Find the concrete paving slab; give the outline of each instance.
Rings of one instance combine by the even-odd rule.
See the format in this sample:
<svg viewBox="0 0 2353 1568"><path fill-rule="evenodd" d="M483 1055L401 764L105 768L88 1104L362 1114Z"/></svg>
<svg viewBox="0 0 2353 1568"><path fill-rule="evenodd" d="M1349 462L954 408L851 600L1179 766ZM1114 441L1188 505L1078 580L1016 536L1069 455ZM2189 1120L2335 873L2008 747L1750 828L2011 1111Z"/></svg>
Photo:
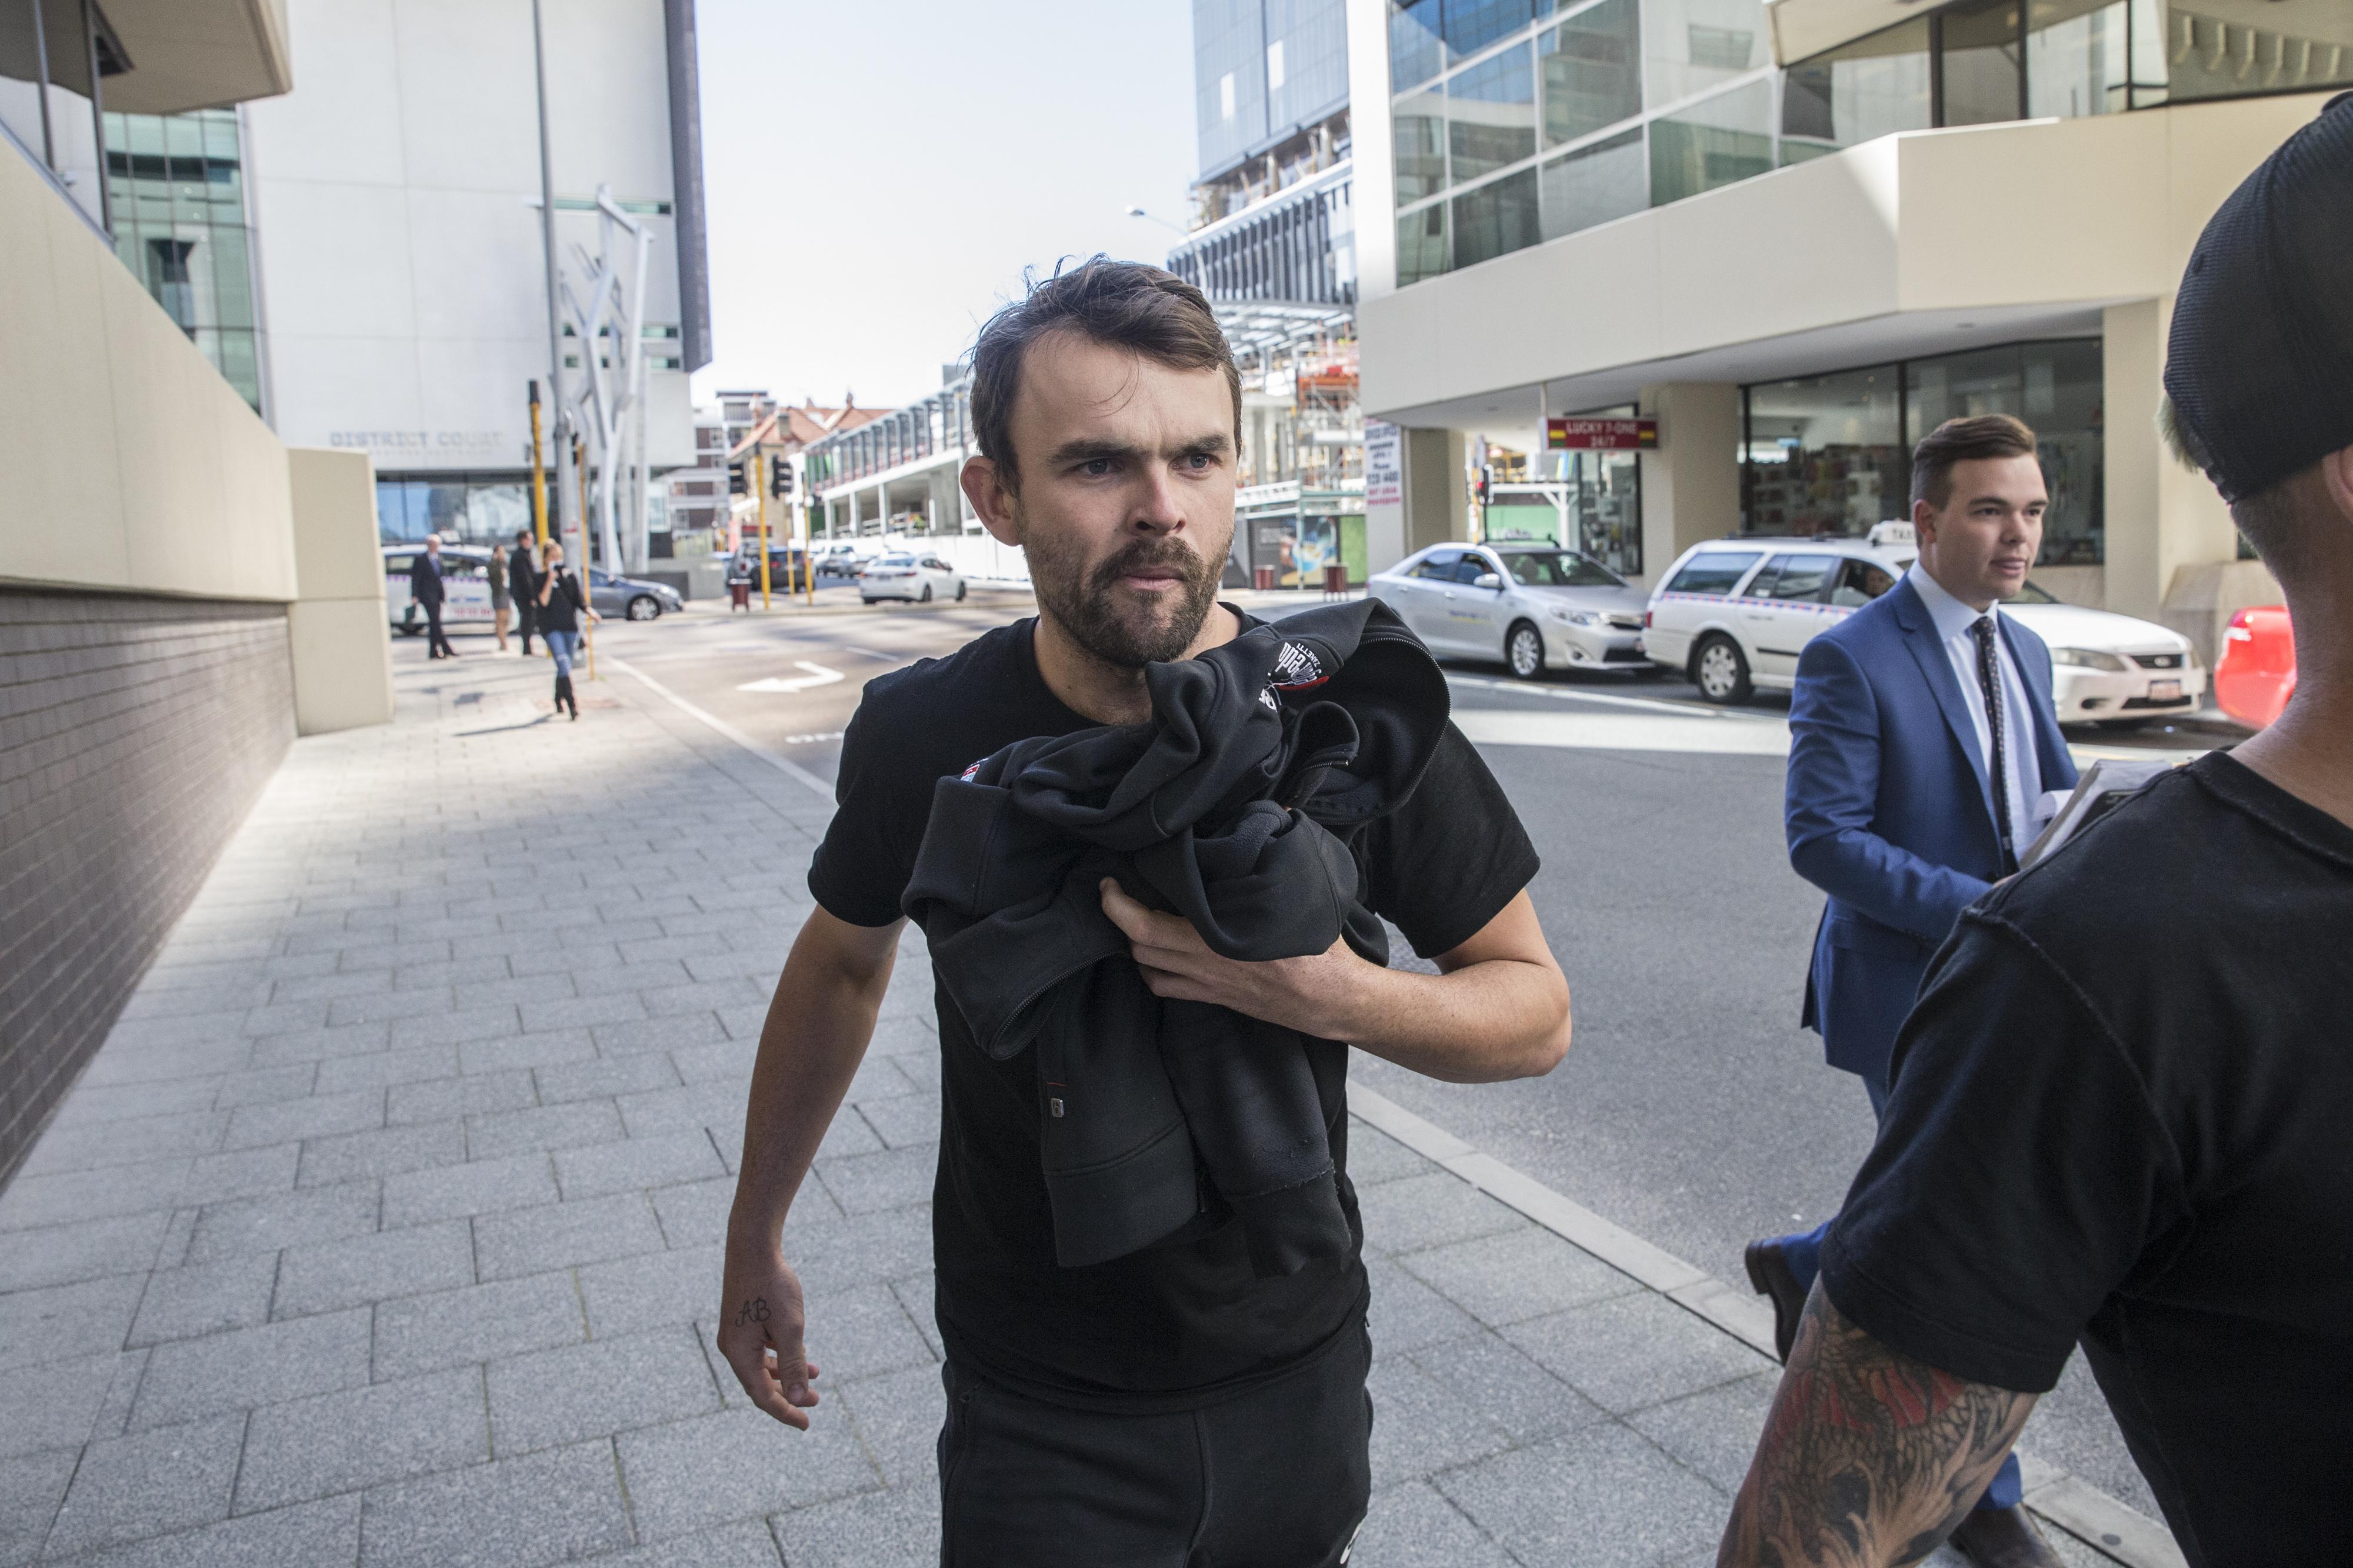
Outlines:
<svg viewBox="0 0 2353 1568"><path fill-rule="evenodd" d="M364 1568L538 1568L538 1564L584 1559L630 1544L629 1521L608 1441L596 1442L502 1460L370 1490L364 1500L361 1560Z"/></svg>
<svg viewBox="0 0 2353 1568"><path fill-rule="evenodd" d="M44 1550L50 1556L61 1556L209 1524L227 1516L245 1419L242 1414L91 1442L81 1450L79 1465L71 1468L72 1483L47 1534Z"/></svg>
<svg viewBox="0 0 2353 1568"><path fill-rule="evenodd" d="M670 1328L505 1358L488 1368L491 1438L495 1454L503 1458L715 1411L721 1406L717 1390L696 1335L688 1328Z"/></svg>
<svg viewBox="0 0 2353 1568"><path fill-rule="evenodd" d="M269 1405L254 1413L237 1480L236 1507L239 1512L279 1507L489 1459L482 1372L470 1366Z"/></svg>

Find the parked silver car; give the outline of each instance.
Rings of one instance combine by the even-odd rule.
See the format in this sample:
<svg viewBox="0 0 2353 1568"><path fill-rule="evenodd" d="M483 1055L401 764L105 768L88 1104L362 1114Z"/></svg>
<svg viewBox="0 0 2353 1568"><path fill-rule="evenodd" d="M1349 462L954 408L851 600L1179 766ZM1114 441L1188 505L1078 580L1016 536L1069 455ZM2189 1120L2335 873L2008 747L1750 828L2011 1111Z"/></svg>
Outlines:
<svg viewBox="0 0 2353 1568"><path fill-rule="evenodd" d="M593 566L588 576L591 604L600 616L620 616L631 621L651 620L663 614L683 611L684 599L674 588L660 583L614 574Z"/></svg>
<svg viewBox="0 0 2353 1568"><path fill-rule="evenodd" d="M1455 545L1433 546L1368 579L1367 593L1392 607L1435 655L1502 660L1521 679L1534 679L1548 668L1606 668L1640 670L1648 667L1641 642L1646 596L1590 557L1550 545Z"/></svg>

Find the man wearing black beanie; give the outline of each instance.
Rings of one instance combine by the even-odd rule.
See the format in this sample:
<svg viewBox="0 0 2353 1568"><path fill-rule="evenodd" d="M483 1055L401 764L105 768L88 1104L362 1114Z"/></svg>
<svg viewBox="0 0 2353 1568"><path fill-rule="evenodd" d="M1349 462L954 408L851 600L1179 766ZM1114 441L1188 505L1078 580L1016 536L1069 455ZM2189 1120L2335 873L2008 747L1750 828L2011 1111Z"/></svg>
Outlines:
<svg viewBox="0 0 2353 1568"><path fill-rule="evenodd" d="M2284 590L2295 628L2299 684L2284 714L2261 735L2176 771L1970 909L1935 961L1895 1047L1895 1076L1881 1136L1823 1244L1820 1271L1719 1563L1912 1563L1929 1554L1969 1507L2079 1340L2131 1449L2193 1568L2353 1561L2353 1032L2344 1011L2353 986L2353 94L2344 94L2274 153L2217 212L2194 251L2176 300L2166 375L2168 436L2214 482Z"/></svg>

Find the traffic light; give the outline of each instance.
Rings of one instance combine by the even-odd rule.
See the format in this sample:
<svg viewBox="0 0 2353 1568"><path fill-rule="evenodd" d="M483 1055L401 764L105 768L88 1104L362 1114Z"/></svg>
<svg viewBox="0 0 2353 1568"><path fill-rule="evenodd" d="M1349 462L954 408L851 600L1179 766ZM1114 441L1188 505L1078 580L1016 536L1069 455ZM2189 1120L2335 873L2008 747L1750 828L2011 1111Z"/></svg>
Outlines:
<svg viewBox="0 0 2353 1568"><path fill-rule="evenodd" d="M769 492L773 498L787 498L793 491L793 476L789 466L784 457L772 455L770 458Z"/></svg>
<svg viewBox="0 0 2353 1568"><path fill-rule="evenodd" d="M751 494L750 483L747 472L747 459L736 458L729 460L728 467L729 492L731 496L747 496Z"/></svg>
<svg viewBox="0 0 2353 1568"><path fill-rule="evenodd" d="M1475 498L1479 505L1484 507L1490 503L1493 483L1493 466L1482 464L1477 468L1475 483Z"/></svg>

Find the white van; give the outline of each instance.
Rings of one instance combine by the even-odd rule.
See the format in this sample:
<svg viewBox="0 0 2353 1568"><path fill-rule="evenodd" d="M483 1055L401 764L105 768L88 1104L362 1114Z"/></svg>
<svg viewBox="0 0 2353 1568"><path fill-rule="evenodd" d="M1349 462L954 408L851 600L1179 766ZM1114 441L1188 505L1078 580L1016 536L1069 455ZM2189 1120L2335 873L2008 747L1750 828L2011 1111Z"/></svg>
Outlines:
<svg viewBox="0 0 2353 1568"><path fill-rule="evenodd" d="M493 620L487 573L490 554L486 549L445 544L440 552L440 565L446 589L441 619L445 629L471 626L489 627ZM411 598L409 573L415 557L424 552L422 544L383 546L386 604L390 626L406 636L420 636L427 626L426 614Z"/></svg>

